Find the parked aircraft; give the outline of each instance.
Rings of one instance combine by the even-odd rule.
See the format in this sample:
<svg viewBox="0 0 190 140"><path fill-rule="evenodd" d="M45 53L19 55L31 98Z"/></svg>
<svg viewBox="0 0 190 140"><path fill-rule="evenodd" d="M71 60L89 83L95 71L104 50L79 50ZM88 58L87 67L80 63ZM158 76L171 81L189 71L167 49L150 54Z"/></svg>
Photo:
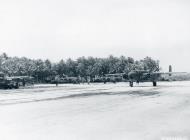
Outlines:
<svg viewBox="0 0 190 140"><path fill-rule="evenodd" d="M27 82L28 83L33 83L33 77L27 76L21 76L7 77L4 73L0 72L0 88L3 89L10 89L14 88L16 89L20 87L21 86L25 86Z"/></svg>
<svg viewBox="0 0 190 140"><path fill-rule="evenodd" d="M165 75L163 74L171 76L173 74L177 74L186 73L184 72L172 72L172 68L173 67L169 66L169 72L160 72L156 71L154 72L146 70L134 70L128 73L129 74L124 73L112 74L106 74L106 76L110 76L110 75L114 76L118 76L119 75L124 77L124 76L128 78L130 88L131 87L133 87L133 83L136 82L138 83L143 82L152 82L153 84L153 86L157 86L157 81L160 79L161 75Z"/></svg>

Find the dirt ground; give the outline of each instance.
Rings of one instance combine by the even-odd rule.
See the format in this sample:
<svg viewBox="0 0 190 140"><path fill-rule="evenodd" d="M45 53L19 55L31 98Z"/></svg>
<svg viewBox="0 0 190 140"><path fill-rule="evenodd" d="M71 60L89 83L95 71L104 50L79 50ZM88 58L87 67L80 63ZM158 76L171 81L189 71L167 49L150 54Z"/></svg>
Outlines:
<svg viewBox="0 0 190 140"><path fill-rule="evenodd" d="M0 90L0 139L3 140L164 140L164 138L177 138L181 140L189 140L190 136L190 82L160 82L157 87L152 87L152 83L143 83L132 88L128 86L128 83L106 84L98 84L64 85L60 85L57 87L54 85L38 85L26 89L8 90Z"/></svg>

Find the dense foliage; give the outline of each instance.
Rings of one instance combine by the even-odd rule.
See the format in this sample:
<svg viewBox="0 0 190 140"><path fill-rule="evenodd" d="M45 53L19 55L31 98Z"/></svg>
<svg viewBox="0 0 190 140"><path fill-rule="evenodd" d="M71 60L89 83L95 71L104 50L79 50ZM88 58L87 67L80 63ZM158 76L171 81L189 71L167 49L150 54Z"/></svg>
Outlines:
<svg viewBox="0 0 190 140"><path fill-rule="evenodd" d="M109 57L105 58L96 58L92 57L84 58L86 57L81 57L76 60L69 59L65 61L63 60L57 63L53 63L49 60L42 60L40 59L34 60L24 57L20 58L16 57L10 57L5 53L4 53L0 55L0 70L9 76L21 76L25 75L32 76L39 82L43 82L56 76L56 75L63 76L61 75L66 75L70 77L76 77L78 76L86 78L88 76L92 77L99 76L104 76L105 74L122 73L126 73L126 74L133 70L140 70L159 71L159 61L153 60L152 58L148 57L138 61L133 59L134 58L122 56L118 58L111 55Z"/></svg>

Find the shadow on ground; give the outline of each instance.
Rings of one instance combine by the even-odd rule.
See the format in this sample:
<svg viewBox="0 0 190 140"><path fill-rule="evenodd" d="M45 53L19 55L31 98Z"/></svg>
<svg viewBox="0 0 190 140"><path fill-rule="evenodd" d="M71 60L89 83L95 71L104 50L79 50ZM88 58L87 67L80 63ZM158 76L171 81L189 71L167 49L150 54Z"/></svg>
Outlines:
<svg viewBox="0 0 190 140"><path fill-rule="evenodd" d="M11 102L5 102L1 100L0 103L0 105L9 105L13 104L28 103L34 102L51 101L57 100L70 99L75 99L84 98L88 98L96 96L130 96L135 97L152 96L158 95L161 93L155 89L152 89L148 91L146 90L140 90L130 91L114 92L109 92L111 91L107 92L103 91L95 92L93 90L93 92L72 94L70 95L65 95L57 97L46 98L42 99L31 99L29 98L24 101L22 100L19 101L19 99L17 100L13 100L15 101L8 100Z"/></svg>

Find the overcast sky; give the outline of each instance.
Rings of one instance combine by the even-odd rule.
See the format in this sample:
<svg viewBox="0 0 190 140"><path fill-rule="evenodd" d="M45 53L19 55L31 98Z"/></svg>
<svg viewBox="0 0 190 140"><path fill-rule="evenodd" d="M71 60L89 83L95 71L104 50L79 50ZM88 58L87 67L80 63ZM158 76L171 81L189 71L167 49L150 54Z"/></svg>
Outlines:
<svg viewBox="0 0 190 140"><path fill-rule="evenodd" d="M118 56L122 55L133 57L137 59L141 59L148 55L156 59L159 59L164 70L168 70L168 65L172 64L175 71L190 71L190 54L190 0L0 0L0 53L5 52L10 56L26 56L30 58L40 58L45 59L47 58L53 61L57 61L61 59L74 58L74 59L80 56L86 56L105 57L111 54Z"/></svg>

